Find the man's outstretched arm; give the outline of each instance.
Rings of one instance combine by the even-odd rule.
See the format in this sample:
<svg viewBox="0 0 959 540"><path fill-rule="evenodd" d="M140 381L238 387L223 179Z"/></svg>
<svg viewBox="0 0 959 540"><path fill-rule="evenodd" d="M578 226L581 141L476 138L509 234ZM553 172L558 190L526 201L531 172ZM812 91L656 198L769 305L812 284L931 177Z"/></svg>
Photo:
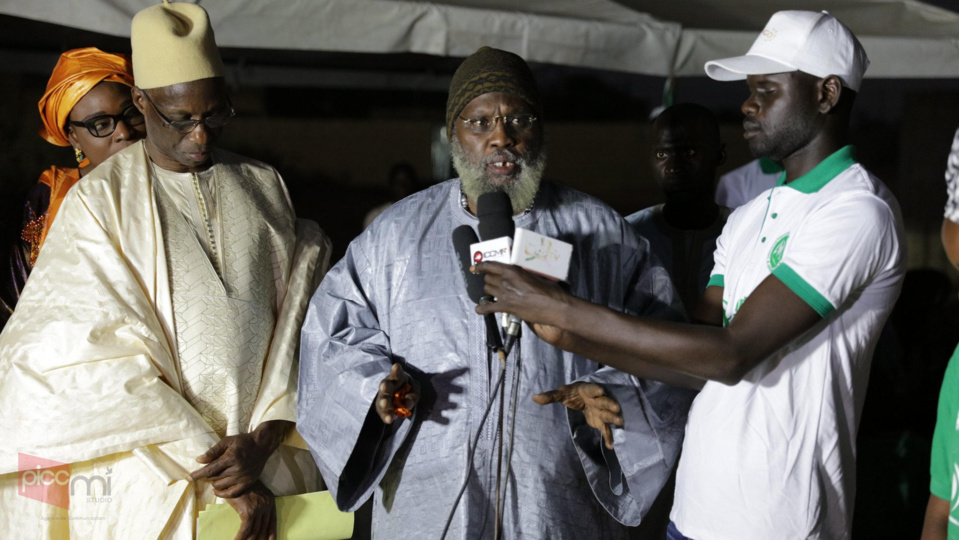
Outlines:
<svg viewBox="0 0 959 540"><path fill-rule="evenodd" d="M820 319L819 314L777 278L771 275L762 282L744 303L728 327L720 327L677 323L629 316L570 295L554 284L538 278L517 267L496 263L479 263L474 271L486 273L486 292L496 297L496 302L477 307L477 313L508 312L528 322L542 339L562 348L643 378L648 378L695 388L697 380L712 380L733 385L760 362L816 324ZM693 314L714 325L722 313L722 288L710 287L704 297L704 304Z"/></svg>

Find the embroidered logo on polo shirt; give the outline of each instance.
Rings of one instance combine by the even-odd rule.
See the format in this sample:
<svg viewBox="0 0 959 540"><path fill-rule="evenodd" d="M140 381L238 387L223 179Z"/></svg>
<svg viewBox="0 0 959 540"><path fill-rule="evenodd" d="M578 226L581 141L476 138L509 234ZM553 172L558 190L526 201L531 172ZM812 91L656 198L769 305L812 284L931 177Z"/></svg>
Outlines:
<svg viewBox="0 0 959 540"><path fill-rule="evenodd" d="M774 244L771 249L769 257L769 266L770 270L775 269L782 261L787 241L788 241L789 234L787 233L778 239Z"/></svg>

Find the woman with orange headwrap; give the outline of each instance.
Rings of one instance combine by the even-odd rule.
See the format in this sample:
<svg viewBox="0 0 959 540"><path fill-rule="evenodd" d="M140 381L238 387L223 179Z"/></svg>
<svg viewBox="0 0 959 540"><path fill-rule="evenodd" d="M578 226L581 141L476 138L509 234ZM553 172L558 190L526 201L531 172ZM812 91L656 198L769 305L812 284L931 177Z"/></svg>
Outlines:
<svg viewBox="0 0 959 540"><path fill-rule="evenodd" d="M10 250L8 275L0 284L0 329L5 324L14 308L62 200L71 187L85 174L117 152L145 136L143 116L132 102L130 89L133 85L132 67L128 56L103 52L96 48L90 47L67 51L61 55L38 105L43 125L38 132L42 138L57 146L73 146L78 164L77 168L51 167L43 172L37 184L29 193L25 204L22 231Z"/></svg>

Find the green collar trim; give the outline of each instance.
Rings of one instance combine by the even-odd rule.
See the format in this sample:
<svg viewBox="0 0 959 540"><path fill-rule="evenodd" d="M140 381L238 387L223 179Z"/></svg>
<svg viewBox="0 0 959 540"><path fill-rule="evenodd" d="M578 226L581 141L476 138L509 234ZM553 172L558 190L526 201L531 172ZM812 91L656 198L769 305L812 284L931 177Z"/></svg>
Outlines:
<svg viewBox="0 0 959 540"><path fill-rule="evenodd" d="M782 166L775 161L767 157L759 158L759 164L761 171L765 174L772 174L781 172L784 170Z"/></svg>
<svg viewBox="0 0 959 540"><path fill-rule="evenodd" d="M818 191L834 178L851 166L856 163L853 146L847 145L832 154L803 176L786 183L786 174L781 175L777 183L777 187L782 186L788 187L807 194L814 193Z"/></svg>

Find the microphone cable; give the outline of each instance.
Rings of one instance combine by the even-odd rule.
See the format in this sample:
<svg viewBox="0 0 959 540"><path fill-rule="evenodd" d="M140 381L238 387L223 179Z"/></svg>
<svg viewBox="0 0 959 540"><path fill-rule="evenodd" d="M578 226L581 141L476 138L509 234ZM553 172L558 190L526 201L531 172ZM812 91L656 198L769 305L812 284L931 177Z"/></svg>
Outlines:
<svg viewBox="0 0 959 540"><path fill-rule="evenodd" d="M483 428L505 378L505 355L497 321L494 315L490 314L484 317L488 349L496 354L502 367L500 374L492 389L490 399L484 411L471 446L467 449L469 455L464 479L455 499L443 529L440 539L445 539L456 511L468 484L480 437L482 436ZM470 246L479 241L476 232L468 225L461 225L452 231L452 242L466 286L467 295L474 304L485 304L493 299L484 293L485 280L482 276L469 271L473 259Z"/></svg>
<svg viewBox="0 0 959 540"><path fill-rule="evenodd" d="M521 351L518 346L514 361L515 368L513 373L512 396L509 414L511 419L509 431L509 440L508 444L509 448L506 461L506 470L503 479L504 485L508 485L508 479L511 472L512 458L514 447L516 415L518 401L521 367ZM500 506L498 515L502 516L505 511L505 493L502 500L497 500L497 505Z"/></svg>
<svg viewBox="0 0 959 540"><path fill-rule="evenodd" d="M502 521L502 515L500 514L501 504L501 489L503 483L502 470L503 446L503 420L505 404L505 385L501 385L499 389L499 407L496 434L497 442L497 464L494 519L494 540L499 540L500 536ZM504 348L501 354L499 354L501 371L500 377L505 379L506 367L506 362L508 351Z"/></svg>
<svg viewBox="0 0 959 540"><path fill-rule="evenodd" d="M491 393L491 398L488 403L482 417L470 449L466 470L466 475L458 492L443 529L440 539L444 540L446 537L456 510L468 484L476 450L478 449L478 443L483 431L483 427L493 405L497 399L497 394L505 378L505 370L503 368ZM505 364L505 357L500 349L497 354Z"/></svg>

